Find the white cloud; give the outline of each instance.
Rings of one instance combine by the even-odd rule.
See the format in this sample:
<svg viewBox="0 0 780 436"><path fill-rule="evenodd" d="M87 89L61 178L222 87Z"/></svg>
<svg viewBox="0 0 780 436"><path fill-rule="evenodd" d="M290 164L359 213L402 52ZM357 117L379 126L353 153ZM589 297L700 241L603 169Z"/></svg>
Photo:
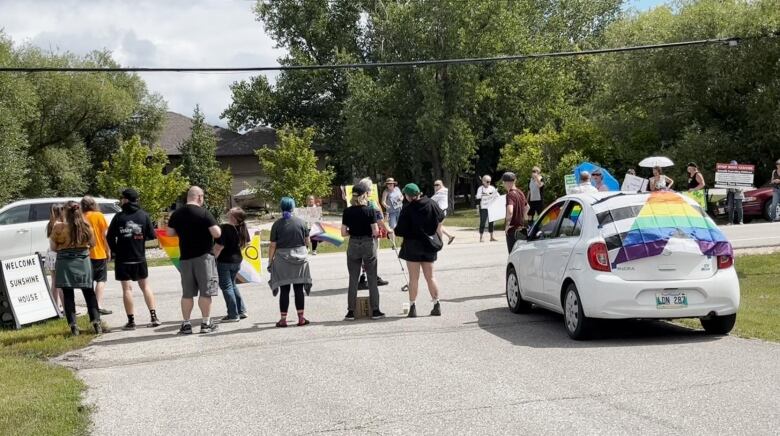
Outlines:
<svg viewBox="0 0 780 436"><path fill-rule="evenodd" d="M262 66L277 65L276 59L283 54L283 50L273 48L273 41L265 34L261 23L257 22L252 11L255 1L241 0L88 1L80 0L0 0L0 28L17 43L29 43L47 50L66 51L83 54L95 49L112 50L114 58L124 66L163 67L187 67ZM170 110L190 116L195 104L200 104L209 123L225 125L218 115L231 103L229 86L233 81L250 78L253 73L141 73L151 91L160 93L168 103Z"/></svg>

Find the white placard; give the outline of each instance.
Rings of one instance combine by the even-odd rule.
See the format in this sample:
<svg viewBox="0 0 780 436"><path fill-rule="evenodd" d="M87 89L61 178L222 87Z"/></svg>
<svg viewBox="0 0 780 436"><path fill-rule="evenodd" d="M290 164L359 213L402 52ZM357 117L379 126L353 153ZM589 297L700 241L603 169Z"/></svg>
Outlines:
<svg viewBox="0 0 780 436"><path fill-rule="evenodd" d="M626 192L643 192L647 190L648 180L631 174L626 174L621 187L621 191Z"/></svg>
<svg viewBox="0 0 780 436"><path fill-rule="evenodd" d="M41 263L38 254L2 261L2 269L3 283L18 326L59 316L53 300L49 292Z"/></svg>
<svg viewBox="0 0 780 436"><path fill-rule="evenodd" d="M716 165L715 184L715 188L745 188L749 189L753 187L754 175L755 166L750 164L729 164L719 163Z"/></svg>
<svg viewBox="0 0 780 436"><path fill-rule="evenodd" d="M493 222L505 219L506 217L506 195L501 195L488 204L488 221Z"/></svg>
<svg viewBox="0 0 780 436"><path fill-rule="evenodd" d="M322 207L316 206L311 207L306 207L296 208L294 211L294 215L300 218L306 222L310 226L313 224L322 220Z"/></svg>

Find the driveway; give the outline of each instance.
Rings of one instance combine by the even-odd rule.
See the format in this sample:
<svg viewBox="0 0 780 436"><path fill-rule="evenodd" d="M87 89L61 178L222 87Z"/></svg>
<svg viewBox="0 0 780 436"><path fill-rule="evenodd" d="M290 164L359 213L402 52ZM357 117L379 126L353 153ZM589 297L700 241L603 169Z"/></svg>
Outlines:
<svg viewBox="0 0 780 436"><path fill-rule="evenodd" d="M780 423L780 345L731 337L715 337L662 322L622 322L605 324L594 341L580 342L569 341L560 316L541 311L519 316L508 311L503 293L506 250L503 242L481 244L467 241L467 234L459 234L457 241L442 252L436 270L442 291L442 318L426 316L431 306L425 290L418 299L418 319L407 319L400 313L407 296L399 290L405 281L392 251L386 249L380 256L380 275L392 283L382 289L382 308L389 316L383 321L342 322L346 309L346 267L343 254L320 255L311 260L316 287L306 302L311 326L275 329L279 305L265 285L243 286L251 316L238 324L222 324L217 334L177 337L180 291L177 272L171 267L152 268L151 274L164 326L106 334L85 349L60 359L76 369L89 386L85 400L95 408L93 433L100 435L153 434L185 435L200 434L531 434L554 433L601 434L775 434ZM124 322L118 284L110 282L106 306L116 311L106 320L118 327ZM135 298L139 323L149 320L139 293ZM224 315L224 302L218 297L215 313Z"/></svg>

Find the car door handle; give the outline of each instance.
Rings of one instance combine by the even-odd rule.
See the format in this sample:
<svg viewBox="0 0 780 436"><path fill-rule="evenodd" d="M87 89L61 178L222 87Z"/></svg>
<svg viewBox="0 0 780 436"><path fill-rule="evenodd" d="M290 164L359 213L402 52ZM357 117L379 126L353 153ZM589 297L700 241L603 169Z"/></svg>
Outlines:
<svg viewBox="0 0 780 436"><path fill-rule="evenodd" d="M17 234L22 234L27 233L30 231L27 229L21 229L17 231Z"/></svg>

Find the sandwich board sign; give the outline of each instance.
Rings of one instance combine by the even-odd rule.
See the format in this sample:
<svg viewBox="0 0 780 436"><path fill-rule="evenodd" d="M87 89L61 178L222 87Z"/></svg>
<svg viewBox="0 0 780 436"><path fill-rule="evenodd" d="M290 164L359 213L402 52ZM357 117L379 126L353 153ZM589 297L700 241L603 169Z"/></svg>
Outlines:
<svg viewBox="0 0 780 436"><path fill-rule="evenodd" d="M0 314L3 323L14 324L17 329L24 325L52 318L60 317L49 289L47 278L39 255L38 254L0 261L0 270L2 277L2 293L0 297ZM9 318L8 308L13 319Z"/></svg>

